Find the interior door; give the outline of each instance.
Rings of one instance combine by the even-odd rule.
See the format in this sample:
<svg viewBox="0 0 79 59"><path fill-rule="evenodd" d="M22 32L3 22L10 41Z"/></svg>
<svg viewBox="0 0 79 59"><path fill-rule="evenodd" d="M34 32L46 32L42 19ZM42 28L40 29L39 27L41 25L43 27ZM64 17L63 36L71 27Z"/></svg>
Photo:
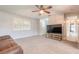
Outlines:
<svg viewBox="0 0 79 59"><path fill-rule="evenodd" d="M72 41L77 41L78 39L78 30L77 32L78 28L77 30L77 24L75 20L67 20L66 25L66 29L67 35L66 33L67 37L67 40Z"/></svg>

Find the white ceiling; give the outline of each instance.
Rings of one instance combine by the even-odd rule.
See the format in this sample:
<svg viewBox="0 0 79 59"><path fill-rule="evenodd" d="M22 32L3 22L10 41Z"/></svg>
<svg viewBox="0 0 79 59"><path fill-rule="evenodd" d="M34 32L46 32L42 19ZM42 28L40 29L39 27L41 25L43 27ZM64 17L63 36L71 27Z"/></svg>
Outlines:
<svg viewBox="0 0 79 59"><path fill-rule="evenodd" d="M0 7L0 11L1 11L13 14L21 15L26 17L37 18L35 19L47 17L47 15L43 15L41 16L37 15L40 13L36 12L31 12L34 10L39 10L33 5L1 5ZM51 11L51 15L54 14L56 13L54 12L59 13L78 13L79 11L79 5L53 5L53 8L49 11ZM46 7L46 6L45 5L45 7Z"/></svg>

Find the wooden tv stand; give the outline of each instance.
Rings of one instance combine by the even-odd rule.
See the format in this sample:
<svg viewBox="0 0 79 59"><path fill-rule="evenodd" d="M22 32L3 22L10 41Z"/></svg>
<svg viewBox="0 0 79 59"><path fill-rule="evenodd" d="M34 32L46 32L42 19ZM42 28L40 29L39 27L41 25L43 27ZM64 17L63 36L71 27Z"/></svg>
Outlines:
<svg viewBox="0 0 79 59"><path fill-rule="evenodd" d="M62 34L56 33L47 33L47 36L46 37L51 39L62 40Z"/></svg>

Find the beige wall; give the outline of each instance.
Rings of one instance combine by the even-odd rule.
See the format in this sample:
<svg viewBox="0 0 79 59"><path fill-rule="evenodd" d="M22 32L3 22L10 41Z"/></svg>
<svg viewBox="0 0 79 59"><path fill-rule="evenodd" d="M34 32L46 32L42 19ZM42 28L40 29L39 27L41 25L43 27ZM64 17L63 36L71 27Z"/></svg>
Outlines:
<svg viewBox="0 0 79 59"><path fill-rule="evenodd" d="M53 15L49 17L48 25L57 24L63 24L64 20L64 14L60 14L56 13L58 14L53 14Z"/></svg>

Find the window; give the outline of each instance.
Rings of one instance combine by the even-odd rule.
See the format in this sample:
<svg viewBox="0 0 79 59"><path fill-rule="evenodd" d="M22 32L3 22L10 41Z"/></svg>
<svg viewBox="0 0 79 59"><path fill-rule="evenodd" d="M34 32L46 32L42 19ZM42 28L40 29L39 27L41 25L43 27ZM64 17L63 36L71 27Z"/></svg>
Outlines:
<svg viewBox="0 0 79 59"><path fill-rule="evenodd" d="M27 30L31 30L31 20L21 19L22 18L18 18L14 19L14 30L19 30L17 31L22 30L20 31Z"/></svg>
<svg viewBox="0 0 79 59"><path fill-rule="evenodd" d="M45 34L46 34L46 31L48 23L48 18L42 18L44 19L40 19L40 35Z"/></svg>

